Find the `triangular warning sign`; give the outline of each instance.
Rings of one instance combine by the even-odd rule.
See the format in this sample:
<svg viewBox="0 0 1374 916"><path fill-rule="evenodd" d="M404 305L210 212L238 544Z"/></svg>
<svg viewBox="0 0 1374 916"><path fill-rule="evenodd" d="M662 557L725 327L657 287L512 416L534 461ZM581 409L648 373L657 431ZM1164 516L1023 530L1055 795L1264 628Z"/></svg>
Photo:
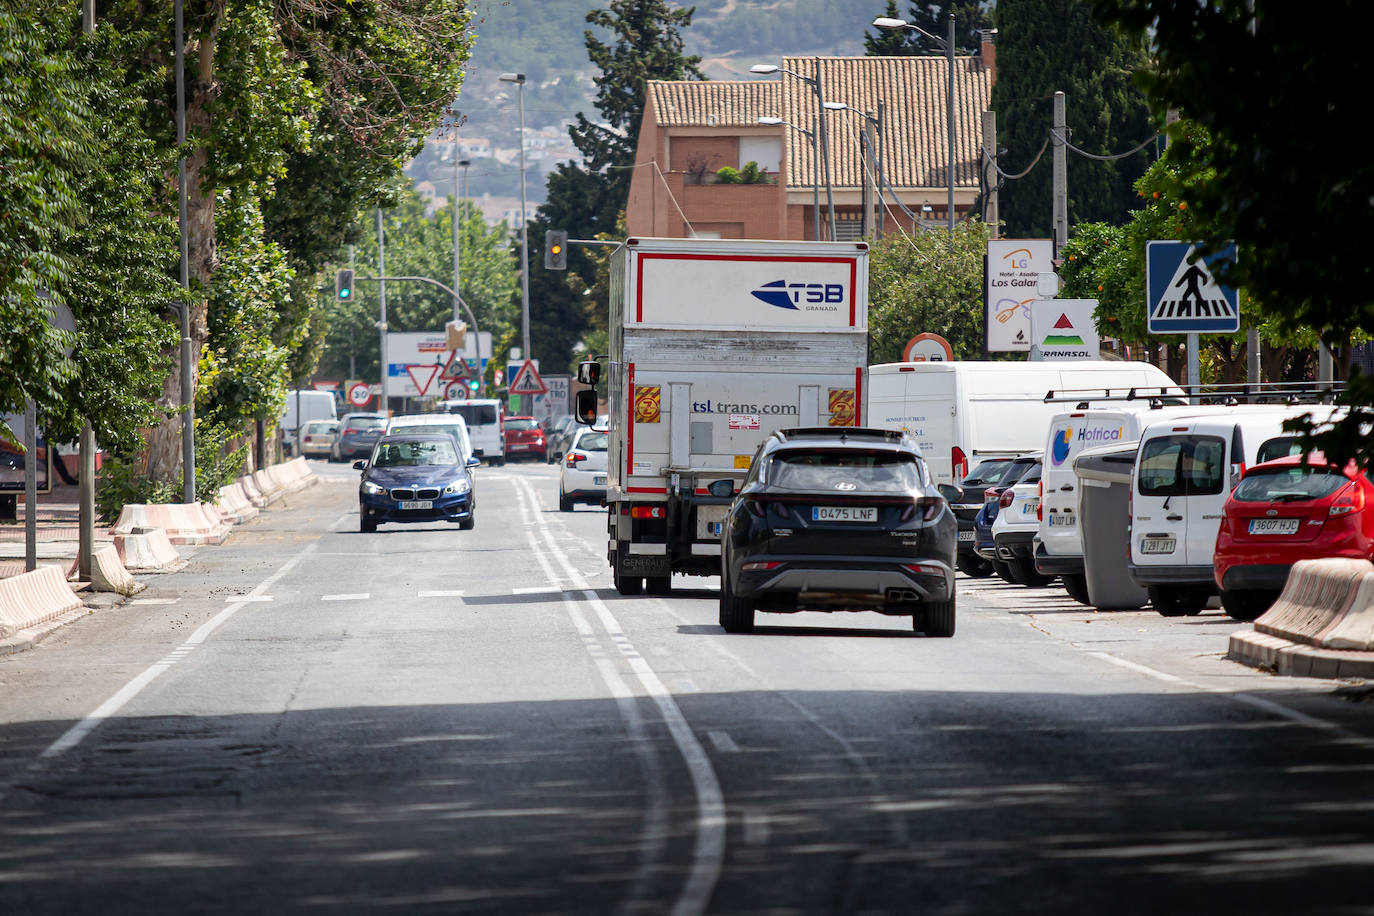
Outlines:
<svg viewBox="0 0 1374 916"><path fill-rule="evenodd" d="M406 370L417 389L420 397L427 395L429 388L443 368L439 363L429 364L407 365Z"/></svg>
<svg viewBox="0 0 1374 916"><path fill-rule="evenodd" d="M1072 329L1074 324L1068 319L1066 314L1062 313L1060 317L1053 326L1054 329Z"/></svg>
<svg viewBox="0 0 1374 916"><path fill-rule="evenodd" d="M469 369L466 360L458 355L456 350L450 350L442 372L439 377L441 382L466 380L469 375Z"/></svg>
<svg viewBox="0 0 1374 916"><path fill-rule="evenodd" d="M508 387L508 392L512 394L525 395L539 395L546 394L548 390L534 365L532 360L525 360L517 374Z"/></svg>

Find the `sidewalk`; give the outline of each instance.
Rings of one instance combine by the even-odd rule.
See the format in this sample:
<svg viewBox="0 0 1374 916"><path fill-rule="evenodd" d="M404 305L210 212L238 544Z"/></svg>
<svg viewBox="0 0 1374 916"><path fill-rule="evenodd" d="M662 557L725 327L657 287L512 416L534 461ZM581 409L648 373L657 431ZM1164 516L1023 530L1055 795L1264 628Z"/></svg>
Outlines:
<svg viewBox="0 0 1374 916"><path fill-rule="evenodd" d="M80 533L79 518L79 487L62 483L59 478L51 493L38 495L36 522L37 536L37 554L39 565L70 565L77 559ZM21 498L17 510L18 521L14 522L0 522L0 579L24 573L26 517L28 508ZM96 550L114 543L109 523L96 521L94 546ZM68 561L62 564L53 561Z"/></svg>

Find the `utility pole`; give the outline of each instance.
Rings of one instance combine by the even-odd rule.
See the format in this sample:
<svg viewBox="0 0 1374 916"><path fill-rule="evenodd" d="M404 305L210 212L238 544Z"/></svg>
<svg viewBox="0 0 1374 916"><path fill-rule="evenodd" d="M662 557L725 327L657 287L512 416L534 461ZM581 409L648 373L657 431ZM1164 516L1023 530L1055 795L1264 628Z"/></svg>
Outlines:
<svg viewBox="0 0 1374 916"><path fill-rule="evenodd" d="M1052 219L1056 256L1067 243L1067 178L1066 171L1067 151L1065 143L1067 139L1066 127L1065 94L1061 91L1056 91L1053 96L1052 169L1053 188Z"/></svg>
<svg viewBox="0 0 1374 916"><path fill-rule="evenodd" d="M380 378L380 391L379 402L381 410L384 414L388 406L386 388L389 368L387 358L387 317L384 279L379 285L379 319L377 326L379 330L380 358L379 374ZM376 226L378 242L378 277L385 277L384 236L382 211L379 207L376 211Z"/></svg>
<svg viewBox="0 0 1374 916"><path fill-rule="evenodd" d="M824 103L824 97L819 59L817 56L813 61L813 86L815 91L819 124L819 140L823 156L826 187L829 225L829 239L834 242L836 230L828 132Z"/></svg>
<svg viewBox="0 0 1374 916"><path fill-rule="evenodd" d="M999 187L996 116L995 111L989 110L983 113L982 122L983 144L985 160L984 168L985 202L984 219L990 230L991 238L1000 238L1000 216Z"/></svg>
<svg viewBox="0 0 1374 916"><path fill-rule="evenodd" d="M79 531L78 554L78 580L84 582L91 581L94 546L94 516L95 438L90 421L85 421L79 434L78 463L78 513ZM95 29L95 0L82 0L82 32L90 35Z"/></svg>

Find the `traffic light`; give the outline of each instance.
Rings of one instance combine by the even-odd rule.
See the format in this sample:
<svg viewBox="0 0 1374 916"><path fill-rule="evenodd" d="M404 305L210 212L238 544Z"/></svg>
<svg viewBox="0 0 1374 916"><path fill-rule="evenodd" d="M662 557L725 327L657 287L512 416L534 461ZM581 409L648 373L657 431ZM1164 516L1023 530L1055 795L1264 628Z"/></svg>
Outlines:
<svg viewBox="0 0 1374 916"><path fill-rule="evenodd" d="M567 244L568 232L563 230L546 230L544 258L544 265L546 269L555 270L567 270Z"/></svg>
<svg viewBox="0 0 1374 916"><path fill-rule="evenodd" d="M471 378L466 382L469 389L474 395L478 393L480 388L480 380L476 378Z"/></svg>
<svg viewBox="0 0 1374 916"><path fill-rule="evenodd" d="M354 272L352 269L339 269L336 274L336 298L339 300L346 300L351 299L353 286Z"/></svg>

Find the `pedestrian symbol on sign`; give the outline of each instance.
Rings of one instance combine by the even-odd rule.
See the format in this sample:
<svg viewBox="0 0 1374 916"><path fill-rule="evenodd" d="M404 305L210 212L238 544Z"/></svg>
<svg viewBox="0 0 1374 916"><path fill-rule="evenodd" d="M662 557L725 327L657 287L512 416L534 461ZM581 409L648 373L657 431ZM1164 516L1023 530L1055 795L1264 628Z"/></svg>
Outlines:
<svg viewBox="0 0 1374 916"><path fill-rule="evenodd" d="M1149 333L1233 333L1239 330L1238 296L1234 289L1222 286L1216 279L1214 272L1223 262L1235 260L1235 246L1207 258L1197 257L1195 245L1186 242L1148 241L1147 246L1148 327Z"/></svg>

